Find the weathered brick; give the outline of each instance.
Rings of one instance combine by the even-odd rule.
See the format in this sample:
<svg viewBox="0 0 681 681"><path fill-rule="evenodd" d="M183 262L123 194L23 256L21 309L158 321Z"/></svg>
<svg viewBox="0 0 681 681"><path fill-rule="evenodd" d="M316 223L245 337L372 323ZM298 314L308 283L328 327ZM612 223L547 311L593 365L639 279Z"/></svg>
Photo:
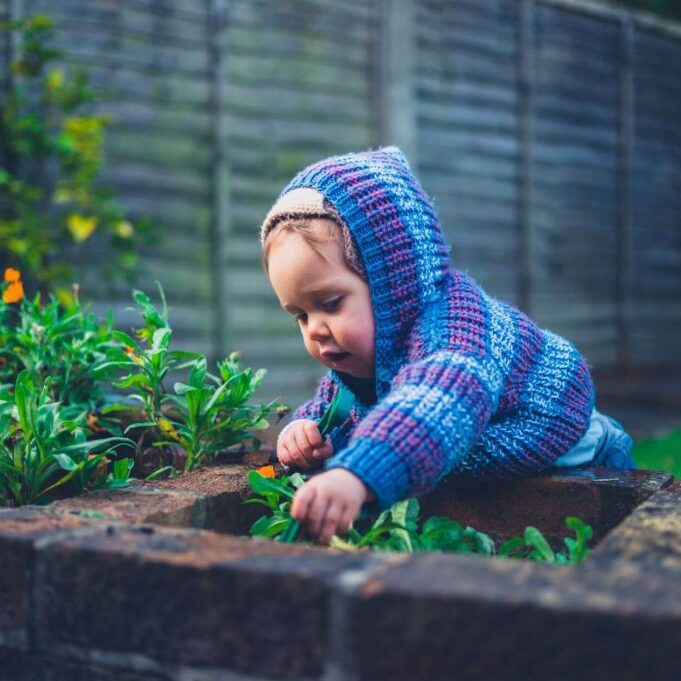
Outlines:
<svg viewBox="0 0 681 681"><path fill-rule="evenodd" d="M113 527L75 536L51 543L40 550L35 581L38 647L44 655L65 645L124 654L135 653L164 663L216 667L286 678L316 677L322 672L327 642L329 579L344 569L363 564L371 556L350 554L224 536L202 531Z"/></svg>
<svg viewBox="0 0 681 681"><path fill-rule="evenodd" d="M0 509L0 590L0 642L13 645L26 645L29 608L29 592L33 563L35 542L44 537L54 535L59 532L88 526L92 524L90 520L56 512L50 509L42 507L27 506L20 509Z"/></svg>
<svg viewBox="0 0 681 681"><path fill-rule="evenodd" d="M632 514L597 546L588 561L604 564L619 561L632 561L641 566L674 570L681 573L681 480L656 493L634 510Z"/></svg>
<svg viewBox="0 0 681 681"><path fill-rule="evenodd" d="M203 527L205 523L205 502L202 496L188 492L179 492L164 490L159 491L152 486L145 486L134 481L128 488L110 490L99 490L55 502L52 506L57 510L68 511L92 517L131 523L152 523L177 527Z"/></svg>
<svg viewBox="0 0 681 681"><path fill-rule="evenodd" d="M441 515L489 533L497 539L522 534L526 526L531 525L539 528L555 546L563 548L562 538L569 534L564 522L567 516L576 515L594 528L594 541L598 541L639 504L652 494L671 482L671 476L665 473L646 471L613 471L608 469L588 468L549 474L527 479L494 483L459 482L454 478L447 478L431 493L421 500L422 517Z"/></svg>
<svg viewBox="0 0 681 681"><path fill-rule="evenodd" d="M222 533L240 535L247 535L250 527L263 513L262 506L242 503L253 494L247 481L247 475L255 466L247 464L226 465L206 467L187 474L159 481L143 483L162 491L177 491L194 493L203 496L206 501L206 527Z"/></svg>
<svg viewBox="0 0 681 681"><path fill-rule="evenodd" d="M517 561L491 561L467 556L414 555L405 563L387 567L382 575L371 578L349 596L342 633L348 642L343 671L360 679L508 679L533 678L542 679L672 679L681 678L681 585L659 572L644 572L633 569L605 570L572 569Z"/></svg>
<svg viewBox="0 0 681 681"><path fill-rule="evenodd" d="M172 678L167 676L151 672L140 672L130 671L120 668L109 668L92 663L64 659L54 656L43 656L33 652L25 652L0 648L0 681L162 681Z"/></svg>

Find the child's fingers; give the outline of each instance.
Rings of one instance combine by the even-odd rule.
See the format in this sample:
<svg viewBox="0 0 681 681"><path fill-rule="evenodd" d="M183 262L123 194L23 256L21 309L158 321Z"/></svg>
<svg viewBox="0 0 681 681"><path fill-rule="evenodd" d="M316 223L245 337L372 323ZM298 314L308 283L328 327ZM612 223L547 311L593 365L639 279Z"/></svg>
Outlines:
<svg viewBox="0 0 681 681"><path fill-rule="evenodd" d="M289 449L292 465L296 466L301 469L306 470L310 468L310 464L309 462L298 448L296 444L295 444Z"/></svg>
<svg viewBox="0 0 681 681"><path fill-rule="evenodd" d="M338 533L342 517L342 509L339 503L332 503L327 506L325 514L318 533L317 534L319 542L323 544L329 544L333 535Z"/></svg>
<svg viewBox="0 0 681 681"><path fill-rule="evenodd" d="M306 421L303 425L303 430L311 447L315 449L322 446L324 442L323 438L316 423L312 421Z"/></svg>
<svg viewBox="0 0 681 681"><path fill-rule="evenodd" d="M298 452L304 459L306 463L306 469L309 465L314 463L313 448L307 438L305 430L301 428L294 433L295 442Z"/></svg>
<svg viewBox="0 0 681 681"><path fill-rule="evenodd" d="M291 506L291 515L301 524L306 523L310 507L316 496L314 487L307 484L304 484L295 494Z"/></svg>
<svg viewBox="0 0 681 681"><path fill-rule="evenodd" d="M337 534L342 535L346 533L358 514L350 507L346 507L341 515L340 519L337 525Z"/></svg>
<svg viewBox="0 0 681 681"><path fill-rule="evenodd" d="M329 504L328 499L323 495L316 494L314 499L311 503L308 508L306 526L309 533L313 536L318 538L321 531Z"/></svg>
<svg viewBox="0 0 681 681"><path fill-rule="evenodd" d="M333 453L333 447L330 442L326 442L323 446L318 448L313 451L313 457L317 460L329 458Z"/></svg>
<svg viewBox="0 0 681 681"><path fill-rule="evenodd" d="M290 466L292 462L290 454L287 447L283 443L279 443L277 447L277 457L280 463L284 465Z"/></svg>

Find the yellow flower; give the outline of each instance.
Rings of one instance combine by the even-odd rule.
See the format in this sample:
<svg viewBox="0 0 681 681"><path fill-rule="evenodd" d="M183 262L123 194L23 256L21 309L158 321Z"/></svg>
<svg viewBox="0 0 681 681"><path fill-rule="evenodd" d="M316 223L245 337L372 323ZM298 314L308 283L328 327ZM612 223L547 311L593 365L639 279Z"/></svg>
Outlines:
<svg viewBox="0 0 681 681"><path fill-rule="evenodd" d="M13 283L19 282L21 276L19 271L15 269L11 268L7 268L4 274L4 278L5 282L12 284Z"/></svg>
<svg viewBox="0 0 681 681"><path fill-rule="evenodd" d="M274 467L271 465L267 465L257 469L257 473L259 473L262 477L269 478L275 478L276 476Z"/></svg>
<svg viewBox="0 0 681 681"><path fill-rule="evenodd" d="M15 303L20 301L24 297L24 292L23 285L21 281L16 281L11 283L3 293L3 303Z"/></svg>
<svg viewBox="0 0 681 681"><path fill-rule="evenodd" d="M98 221L96 217L85 217L75 213L69 215L67 219L67 226L75 241L81 243L88 239L97 227Z"/></svg>

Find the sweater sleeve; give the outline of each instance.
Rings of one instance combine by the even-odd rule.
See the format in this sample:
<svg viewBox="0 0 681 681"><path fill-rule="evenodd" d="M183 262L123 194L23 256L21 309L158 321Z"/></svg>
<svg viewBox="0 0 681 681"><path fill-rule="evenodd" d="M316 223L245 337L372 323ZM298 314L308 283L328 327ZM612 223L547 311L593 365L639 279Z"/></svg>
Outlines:
<svg viewBox="0 0 681 681"><path fill-rule="evenodd" d="M493 419L469 453L457 465L454 472L458 475L485 480L506 479L536 474L544 470L576 444L587 430L595 399L595 392L589 368L585 359L571 343L549 332L544 332L544 347L535 367L526 380L524 391L527 397L520 407Z"/></svg>
<svg viewBox="0 0 681 681"><path fill-rule="evenodd" d="M490 356L480 357L453 351L439 351L403 367L393 380L390 391L358 425L347 447L326 462L325 468L346 468L355 474L374 491L379 508L386 509L398 500L428 492L464 456L480 436L496 407L503 384L503 376L496 361Z"/></svg>
<svg viewBox="0 0 681 681"><path fill-rule="evenodd" d="M291 420L306 419L319 420L332 401L338 389L329 372L322 377L317 387L316 393L313 399L304 403L295 410Z"/></svg>

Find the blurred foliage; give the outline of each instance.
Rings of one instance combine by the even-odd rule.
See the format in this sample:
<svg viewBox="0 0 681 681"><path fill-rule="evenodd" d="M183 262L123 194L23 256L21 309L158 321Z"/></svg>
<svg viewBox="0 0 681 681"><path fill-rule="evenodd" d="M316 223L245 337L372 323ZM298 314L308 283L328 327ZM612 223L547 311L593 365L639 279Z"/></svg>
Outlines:
<svg viewBox="0 0 681 681"><path fill-rule="evenodd" d="M613 4L621 5L630 9L647 11L665 17L681 20L681 0L612 0Z"/></svg>
<svg viewBox="0 0 681 681"><path fill-rule="evenodd" d="M633 450L633 454L637 467L641 469L666 471L672 473L676 478L681 479L681 429L662 437L648 439L636 443Z"/></svg>
<svg viewBox="0 0 681 681"><path fill-rule="evenodd" d="M111 120L107 115L93 112L97 99L85 70L58 66L69 56L54 48L55 32L53 21L46 15L36 15L27 19L2 23L1 28L16 35L17 53L10 65L9 92L0 109L0 251L9 264L21 270L27 279L36 281L42 290L54 290L66 303L71 291L62 286L73 278L65 248L77 250L97 232L107 235L112 253L103 263L97 263L97 276L104 278L123 275L132 280L140 243L150 235L150 224L143 220L133 225L115 199L114 194L96 183L102 166L105 131Z"/></svg>

